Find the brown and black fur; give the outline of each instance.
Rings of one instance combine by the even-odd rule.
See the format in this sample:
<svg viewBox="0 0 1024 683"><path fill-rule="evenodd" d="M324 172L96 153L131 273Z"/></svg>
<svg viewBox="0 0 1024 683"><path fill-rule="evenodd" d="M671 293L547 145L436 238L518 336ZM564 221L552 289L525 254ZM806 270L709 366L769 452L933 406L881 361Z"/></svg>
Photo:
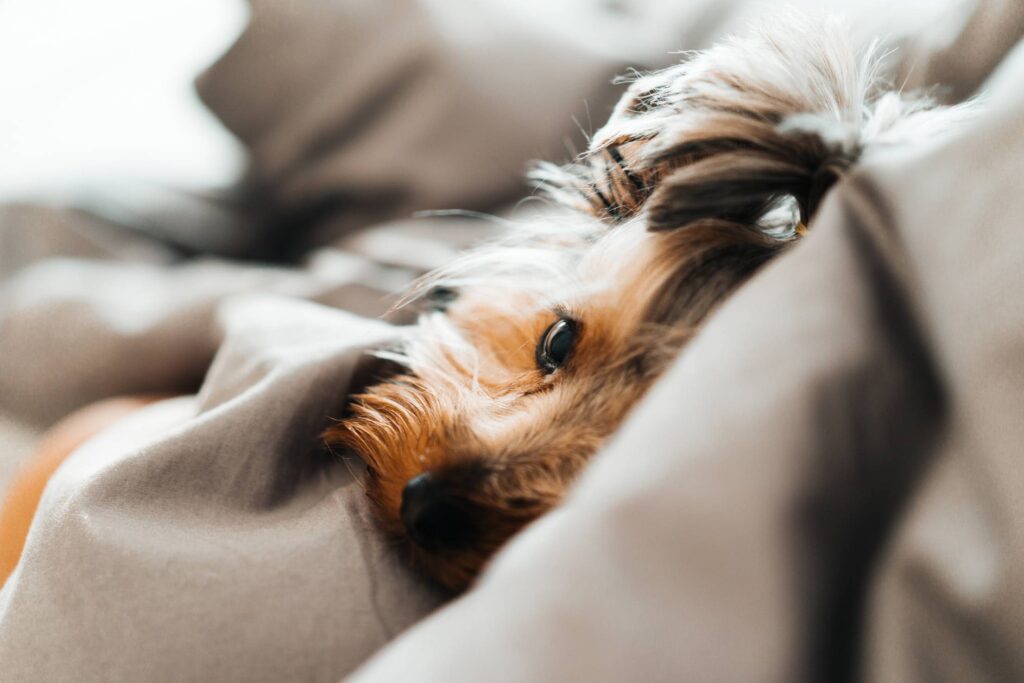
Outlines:
<svg viewBox="0 0 1024 683"><path fill-rule="evenodd" d="M444 291L445 309L424 314L402 347L388 356L402 365L403 372L355 397L351 415L325 436L329 442L354 449L368 464L367 489L384 528L401 540L416 565L452 591L466 588L487 561L512 535L561 501L579 472L713 311L766 262L798 240L828 188L871 147L900 142L918 129L940 130L944 111L928 101L884 91L877 78L878 61L875 49L853 50L839 24L814 25L795 21L691 55L678 66L636 80L582 158L566 167L540 166L535 175L549 195L569 211L524 226L499 243L475 250L421 282L411 296ZM572 332L571 354L556 370L539 363L538 347L553 323L561 320Z"/></svg>

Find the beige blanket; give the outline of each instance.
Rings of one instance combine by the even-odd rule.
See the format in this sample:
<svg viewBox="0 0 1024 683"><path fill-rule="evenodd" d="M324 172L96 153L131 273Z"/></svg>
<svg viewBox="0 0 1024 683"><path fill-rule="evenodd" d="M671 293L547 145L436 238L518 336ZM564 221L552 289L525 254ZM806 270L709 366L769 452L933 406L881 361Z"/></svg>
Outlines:
<svg viewBox="0 0 1024 683"><path fill-rule="evenodd" d="M42 425L90 399L130 391L198 388L198 394L152 406L86 445L57 473L45 495L21 564L0 592L0 680L339 680L440 601L373 529L358 484L358 462L322 450L317 434L344 409L346 390L362 351L402 331L365 318L384 311L388 294L485 229L472 220L396 223L356 235L356 225L424 208L495 207L520 191L513 167L561 142L581 98L611 102L608 77L630 62L652 66L670 48L699 46L736 19L741 3L604 4L581 32L577 14L559 11L531 23L511 3L371 2L290 4L260 2L248 34L203 81L203 94L254 153L234 254L304 254L301 268L179 259L182 244L171 246L78 214L15 206L0 213L0 407ZM1024 477L1017 461L1024 435L1023 197L1017 188L1024 173L1023 12L1016 2L961 3L909 36L896 70L912 84L944 84L951 100L985 87L983 114L948 141L878 157L832 193L807 240L752 281L715 317L599 457L566 504L515 539L474 590L400 636L354 676L355 680L1011 680L1024 677ZM510 70L489 91L470 57L505 49L566 68ZM650 42L613 40L630 16ZM548 107L531 128L506 116L539 111L541 95ZM463 149L441 121L477 137ZM480 42L481 27L493 24L500 39ZM358 82L371 63L379 78ZM372 47L389 41L411 52Z"/></svg>

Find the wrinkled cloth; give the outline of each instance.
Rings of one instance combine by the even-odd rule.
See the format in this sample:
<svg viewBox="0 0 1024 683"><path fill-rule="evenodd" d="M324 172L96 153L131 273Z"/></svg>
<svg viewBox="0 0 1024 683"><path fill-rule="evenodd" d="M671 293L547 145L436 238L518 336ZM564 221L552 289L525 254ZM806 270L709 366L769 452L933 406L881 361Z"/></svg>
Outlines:
<svg viewBox="0 0 1024 683"><path fill-rule="evenodd" d="M125 419L79 449L49 482L21 561L0 595L0 679L5 681L62 680L334 680L441 600L396 560L387 541L374 527L351 455L325 452L318 437L345 408L345 388L365 346L384 342L394 334L390 326L293 300L241 297L223 305L217 319L225 335L199 395L160 402Z"/></svg>
<svg viewBox="0 0 1024 683"><path fill-rule="evenodd" d="M655 67L673 60L671 49L701 47L744 22L745 2L275 2L256 0L252 24L234 48L200 80L202 97L248 147L252 158L233 229L231 253L300 260L294 268L182 256L178 249L81 213L14 205L0 210L0 408L41 427L89 401L120 393L179 390L189 395L145 409L76 451L47 488L21 563L0 592L0 680L340 680L442 599L407 567L370 521L352 454L324 452L319 434L344 411L349 384L367 350L389 342L402 329L366 319L384 314L398 289L488 231L486 222L460 218L393 222L419 209L498 207L522 193L521 168L531 158L559 159L574 118L598 125L619 92L609 80L629 66ZM1022 471L1018 464L1024 386L1020 178L1024 169L1024 55L1015 46L1024 31L1024 10L1010 0L950 1L950 11L918 16L893 69L899 78L954 102L985 85L983 113L951 138L873 159L831 194L806 240L770 266L723 307L598 457L565 504L514 540L472 591L398 637L354 676L354 680L1009 680L1024 677Z"/></svg>
<svg viewBox="0 0 1024 683"><path fill-rule="evenodd" d="M621 92L611 80L629 68L649 69L669 65L672 49L702 47L740 3L699 0L682 9L670 2L632 3L447 0L351 0L315 3L304 10L272 0L252 0L253 21L238 42L199 81L199 94L249 150L250 164L242 195L253 219L246 230L254 252L276 258L324 244L341 235L387 218L430 209L496 210L523 197L528 192L524 174L531 160L565 158L567 146L585 147L582 131L591 132L602 124Z"/></svg>

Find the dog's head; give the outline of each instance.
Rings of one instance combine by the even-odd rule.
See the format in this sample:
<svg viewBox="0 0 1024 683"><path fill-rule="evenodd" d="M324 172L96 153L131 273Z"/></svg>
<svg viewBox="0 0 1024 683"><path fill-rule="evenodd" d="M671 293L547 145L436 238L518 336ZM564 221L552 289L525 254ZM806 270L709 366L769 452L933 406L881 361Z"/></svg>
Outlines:
<svg viewBox="0 0 1024 683"><path fill-rule="evenodd" d="M355 449L368 464L367 489L387 529L407 541L415 562L447 588L465 588L483 564L511 535L559 502L575 477L709 314L756 269L795 239L827 187L850 165L866 143L865 129L877 135L892 127L879 121L875 109L886 96L871 98L873 60L848 48L840 31L801 35L793 52L769 34L723 44L672 69L637 80L582 159L566 168L542 167L537 175L551 195L574 212L524 227L501 243L478 249L420 283L416 291L434 303L395 355L404 371L356 396L351 415L327 434L329 440ZM899 105L895 123L927 108L896 98L887 107Z"/></svg>
<svg viewBox="0 0 1024 683"><path fill-rule="evenodd" d="M392 531L409 539L419 564L451 589L465 586L482 564L509 536L560 501L574 477L719 300L775 251L776 242L744 227L721 224L652 234L640 219L593 236L500 247L477 253L440 275L445 289L432 293L446 308L423 315L400 354L406 372L359 395L352 414L329 434L359 452L369 465L368 491Z"/></svg>

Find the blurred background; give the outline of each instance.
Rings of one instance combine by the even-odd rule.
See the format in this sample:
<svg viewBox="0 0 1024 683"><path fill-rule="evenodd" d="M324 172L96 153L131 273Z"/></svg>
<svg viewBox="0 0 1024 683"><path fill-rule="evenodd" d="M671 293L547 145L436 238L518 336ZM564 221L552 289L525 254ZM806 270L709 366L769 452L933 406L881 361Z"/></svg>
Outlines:
<svg viewBox="0 0 1024 683"><path fill-rule="evenodd" d="M199 101L194 88L195 78L239 36L251 12L243 0L181 0L171 3L124 0L6 0L0 4L0 152L0 200L78 191L115 181L144 181L190 188L224 184L241 174L244 155L240 145ZM896 35L909 25L949 23L951 32L957 28L955 19L973 4L968 0L903 0L899 2L831 0L823 3L795 3L842 10L866 18L857 24ZM552 14L571 21L572 12L586 6L621 6L622 29L658 31L649 41L660 49L692 49L694 35L671 37L672 21L643 26L632 16L638 3L575 1L541 9L545 3L531 2L539 24L549 21ZM709 34L727 18L731 5L779 4L724 2L720 11L708 11L703 27ZM607 112L592 112L593 120L578 122L586 130L598 125ZM714 3L697 0L687 5L712 7ZM479 40L487 41L485 25Z"/></svg>
<svg viewBox="0 0 1024 683"><path fill-rule="evenodd" d="M0 200L87 190L88 186L130 180L186 187L200 187L227 183L240 173L244 161L241 147L200 102L194 90L194 78L231 44L241 31L248 16L248 6L240 0L179 0L173 3L126 0L5 0L0 6Z"/></svg>
<svg viewBox="0 0 1024 683"><path fill-rule="evenodd" d="M248 16L248 5L241 0L181 0L171 3L124 0L6 0L0 3L0 202L30 201L63 204L88 204L121 188L167 187L203 189L231 184L245 168L242 146L200 102L194 87L195 76L221 54L242 31ZM36 442L36 431L0 409L0 491L14 467Z"/></svg>

